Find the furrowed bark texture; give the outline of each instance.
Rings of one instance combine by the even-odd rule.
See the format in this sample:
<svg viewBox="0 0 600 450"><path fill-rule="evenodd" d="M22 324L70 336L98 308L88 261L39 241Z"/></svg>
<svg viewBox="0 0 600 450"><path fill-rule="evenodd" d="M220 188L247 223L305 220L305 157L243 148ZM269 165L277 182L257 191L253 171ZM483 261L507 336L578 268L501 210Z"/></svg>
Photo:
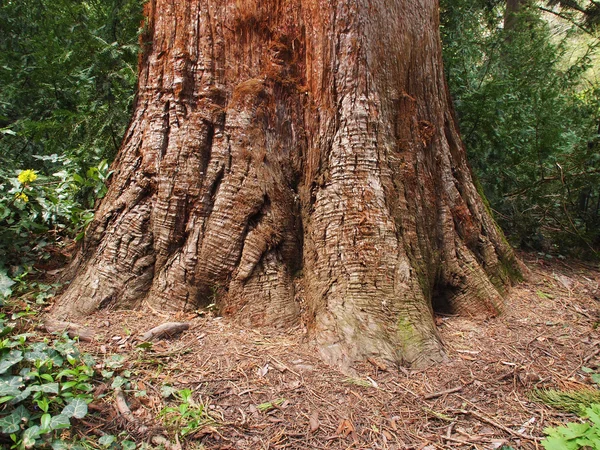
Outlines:
<svg viewBox="0 0 600 450"><path fill-rule="evenodd" d="M76 262L78 274L53 311L59 317L81 316L103 307L135 307L145 300L155 308L181 310L216 302L223 312L248 325L288 327L299 321L303 308L309 330L326 360L344 366L359 358L376 357L405 364L424 365L444 358L433 320L433 309L485 317L499 312L502 290L518 267L514 255L493 221L474 185L454 118L443 73L436 0L353 1L152 0L146 5L148 22L143 39L137 106L118 158L107 196L102 200ZM305 298L298 303L294 287L300 277Z"/></svg>

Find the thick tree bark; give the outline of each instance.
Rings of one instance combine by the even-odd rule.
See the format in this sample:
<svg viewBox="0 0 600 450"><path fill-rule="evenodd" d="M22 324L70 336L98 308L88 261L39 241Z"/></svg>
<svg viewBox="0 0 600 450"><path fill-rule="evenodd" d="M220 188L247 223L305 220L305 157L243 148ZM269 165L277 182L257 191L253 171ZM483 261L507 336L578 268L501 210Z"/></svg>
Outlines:
<svg viewBox="0 0 600 450"><path fill-rule="evenodd" d="M223 313L249 325L289 327L304 317L311 335L328 361L344 365L362 357L376 357L403 364L424 365L444 358L433 320L433 309L482 316L496 315L502 303L500 292L518 270L516 260L475 188L454 118L443 73L436 0L355 1L260 0L152 0L146 5L148 21L143 40L137 104L129 131L113 167L115 171L106 197L102 200L76 263L78 274L53 311L57 317L81 316L106 307L135 307L145 300L155 308L179 310L216 302Z"/></svg>

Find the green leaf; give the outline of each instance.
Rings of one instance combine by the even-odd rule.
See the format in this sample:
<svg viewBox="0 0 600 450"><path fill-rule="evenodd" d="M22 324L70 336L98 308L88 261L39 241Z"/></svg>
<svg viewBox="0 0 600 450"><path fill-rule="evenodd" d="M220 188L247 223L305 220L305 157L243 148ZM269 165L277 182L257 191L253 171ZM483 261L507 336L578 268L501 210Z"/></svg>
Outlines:
<svg viewBox="0 0 600 450"><path fill-rule="evenodd" d="M17 433L20 429L21 419L20 415L14 413L0 418L0 428L2 433L6 434Z"/></svg>
<svg viewBox="0 0 600 450"><path fill-rule="evenodd" d="M106 448L107 448L115 442L116 442L116 438L114 435L110 435L106 434L101 437L98 441L99 444Z"/></svg>
<svg viewBox="0 0 600 450"><path fill-rule="evenodd" d="M54 382L54 378L49 374L43 374L39 377L42 379L47 381L51 383Z"/></svg>
<svg viewBox="0 0 600 450"><path fill-rule="evenodd" d="M84 184L85 183L84 180L79 174L73 173L72 176L74 181L80 184Z"/></svg>
<svg viewBox="0 0 600 450"><path fill-rule="evenodd" d="M50 405L50 400L45 397L41 397L43 398L38 398L34 400L37 405L41 411L42 410L45 414L48 410Z"/></svg>
<svg viewBox="0 0 600 450"><path fill-rule="evenodd" d="M545 439L541 441L541 445L547 450L577 450L578 446L576 443L567 441L563 438L555 436L550 436Z"/></svg>
<svg viewBox="0 0 600 450"><path fill-rule="evenodd" d="M73 417L77 419L84 418L88 411L87 403L83 399L79 398L74 398L69 404L65 406L61 414L69 418Z"/></svg>
<svg viewBox="0 0 600 450"><path fill-rule="evenodd" d="M0 374L6 373L9 369L23 360L23 355L21 351L15 350L11 350L8 354L4 355L0 361Z"/></svg>
<svg viewBox="0 0 600 450"><path fill-rule="evenodd" d="M50 424L52 417L50 414L46 413L41 416L40 421L40 434L44 434L49 432L51 431L50 426Z"/></svg>
<svg viewBox="0 0 600 450"><path fill-rule="evenodd" d="M587 433L590 428L589 424L585 423L584 424L574 423L568 423L565 427L561 427L557 430L568 440L572 440L583 436Z"/></svg>
<svg viewBox="0 0 600 450"><path fill-rule="evenodd" d="M122 442L121 443L122 450L135 450L136 448L136 443L132 441L126 440Z"/></svg>
<svg viewBox="0 0 600 450"><path fill-rule="evenodd" d="M68 417L62 414L58 414L58 415L52 417L50 424L51 431L52 430L64 429L72 427L71 426L70 421Z"/></svg>
<svg viewBox="0 0 600 450"><path fill-rule="evenodd" d="M20 389L23 385L23 378L19 376L12 376L0 380L0 396L17 396L21 393Z"/></svg>
<svg viewBox="0 0 600 450"><path fill-rule="evenodd" d="M2 396L4 397L0 397L0 404L2 404L6 402L10 401L14 399L14 396Z"/></svg>
<svg viewBox="0 0 600 450"><path fill-rule="evenodd" d="M22 438L22 443L25 448L31 448L35 446L36 439L40 437L40 426L33 426L24 431Z"/></svg>
<svg viewBox="0 0 600 450"><path fill-rule="evenodd" d="M600 404L593 404L588 408L586 410L586 415L595 425L600 426Z"/></svg>
<svg viewBox="0 0 600 450"><path fill-rule="evenodd" d="M9 297L12 293L12 289L10 288L16 283L2 270L0 270L0 299Z"/></svg>

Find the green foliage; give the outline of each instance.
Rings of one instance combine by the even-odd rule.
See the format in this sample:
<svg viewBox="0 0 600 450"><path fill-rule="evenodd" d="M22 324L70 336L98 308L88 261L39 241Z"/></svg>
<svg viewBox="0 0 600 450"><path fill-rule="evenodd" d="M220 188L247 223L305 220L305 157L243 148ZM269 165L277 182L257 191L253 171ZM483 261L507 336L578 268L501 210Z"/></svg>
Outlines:
<svg viewBox="0 0 600 450"><path fill-rule="evenodd" d="M8 438L14 449L39 448L51 445L55 448L67 448L59 437L62 431L71 427L71 420L84 418L88 412L87 404L92 400L92 392L93 361L89 356L80 354L74 341L65 336L51 340L35 341L35 334L29 333L17 334L16 320L24 316L23 311L12 315L10 321L4 314L0 315L0 438ZM31 314L25 310L25 315Z"/></svg>
<svg viewBox="0 0 600 450"><path fill-rule="evenodd" d="M578 423L569 423L563 427L551 427L544 430L547 436L541 443L546 450L575 450L585 448L593 450L600 450L600 404L594 404L585 410L584 417L588 418L590 422Z"/></svg>
<svg viewBox="0 0 600 450"><path fill-rule="evenodd" d="M3 2L0 11L0 78L0 142L2 159L12 161L18 159L21 163L39 170L33 155L66 155L78 161L83 169L103 159L111 159L117 150L130 114L136 77L137 45L137 31L141 21L141 0L103 0L99 1L77 0L20 0Z"/></svg>
<svg viewBox="0 0 600 450"><path fill-rule="evenodd" d="M182 436L192 435L207 426L216 425L217 421L214 413L211 413L208 403L199 403L194 400L190 389L175 390L169 386L165 386L162 390L165 397L174 396L179 404L175 406L167 406L161 410L160 415L163 419L166 427L178 433Z"/></svg>
<svg viewBox="0 0 600 450"><path fill-rule="evenodd" d="M78 236L92 217L91 210L97 197L103 195L104 183L109 175L108 164L118 149L129 119L134 99L138 45L137 36L141 20L141 0L20 0L0 3L0 154L0 269L30 263L39 257L48 243L56 244L64 236ZM37 178L21 182L16 178L23 169L33 170Z"/></svg>
<svg viewBox="0 0 600 450"><path fill-rule="evenodd" d="M501 226L514 238L515 243L545 251L555 248L565 252L574 245L593 253L600 243L600 137L598 130L600 90L596 80L584 78L587 71L593 64L598 48L598 38L588 38L585 52L575 60L570 60L567 53L571 42L583 33L575 26L557 37L556 24L543 18L537 6L524 7L511 31L503 29L504 3L495 1L442 1L442 30L445 64L469 159Z"/></svg>
<svg viewBox="0 0 600 450"><path fill-rule="evenodd" d="M98 443L100 448L108 450L135 450L136 446L135 442L128 440L120 440L120 438L114 435L110 434L106 434L99 438Z"/></svg>
<svg viewBox="0 0 600 450"><path fill-rule="evenodd" d="M69 171L69 160L63 157L53 156L57 163L62 161L63 168L49 176L42 175L32 170L9 173L0 169L0 272L4 263L5 267L33 261L40 256L51 257L48 253L44 253L44 248L50 243L57 245L61 236L81 236L82 231L93 217L93 204L95 199L103 196L106 189L105 182L110 173L106 161L101 161L98 166L89 168L83 176ZM27 180L21 175L26 172L32 175ZM4 285L0 274L0 291Z"/></svg>
<svg viewBox="0 0 600 450"><path fill-rule="evenodd" d="M597 389L590 389L570 391L563 391L543 389L536 389L531 394L532 400L539 401L557 409L561 409L567 411L577 414L582 414L587 408L596 403L600 404L600 391Z"/></svg>

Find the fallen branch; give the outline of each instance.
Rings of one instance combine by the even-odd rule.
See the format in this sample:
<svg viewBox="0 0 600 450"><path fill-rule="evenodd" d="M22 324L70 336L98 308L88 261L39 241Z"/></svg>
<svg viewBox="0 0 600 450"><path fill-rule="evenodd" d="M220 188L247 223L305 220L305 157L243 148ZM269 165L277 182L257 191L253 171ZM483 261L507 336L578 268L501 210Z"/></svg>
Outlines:
<svg viewBox="0 0 600 450"><path fill-rule="evenodd" d="M425 400L429 400L440 397L444 395L453 393L461 391L464 387L465 386L460 386L433 393L426 395L423 397Z"/></svg>
<svg viewBox="0 0 600 450"><path fill-rule="evenodd" d="M447 441L448 441L465 445L473 445L475 444L471 441L468 441L451 437L452 436L444 436L441 438Z"/></svg>
<svg viewBox="0 0 600 450"><path fill-rule="evenodd" d="M43 328L49 333L65 333L71 338L79 338L80 341L90 342L90 341L94 340L95 334L93 331L80 325L70 322L65 322L49 319L44 323Z"/></svg>
<svg viewBox="0 0 600 450"><path fill-rule="evenodd" d="M485 422L514 436L519 437L523 439L534 441L540 441L540 438L516 431L493 420L475 411L459 410L456 412L466 415L470 415L475 417L481 421Z"/></svg>
<svg viewBox="0 0 600 450"><path fill-rule="evenodd" d="M176 335L190 328L190 323L168 322L151 329L145 333L141 336L141 340L148 341L156 338L171 337Z"/></svg>

